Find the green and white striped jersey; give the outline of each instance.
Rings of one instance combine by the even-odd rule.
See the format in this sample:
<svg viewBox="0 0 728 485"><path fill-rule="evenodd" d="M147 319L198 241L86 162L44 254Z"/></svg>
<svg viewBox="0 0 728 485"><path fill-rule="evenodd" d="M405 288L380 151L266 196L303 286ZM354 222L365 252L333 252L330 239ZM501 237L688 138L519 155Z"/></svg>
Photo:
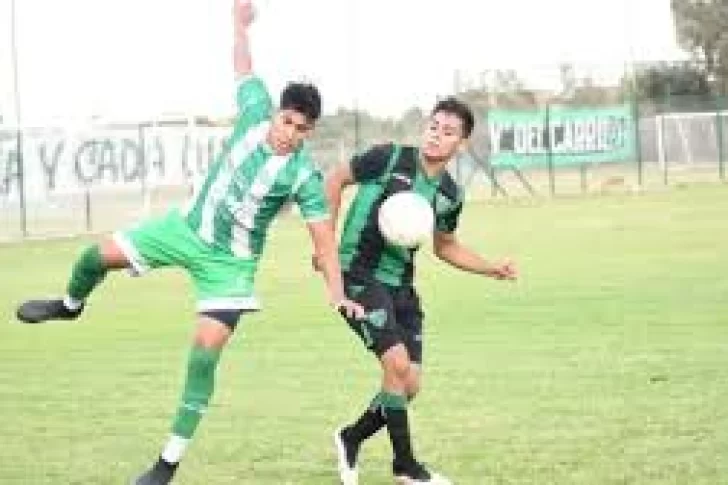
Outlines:
<svg viewBox="0 0 728 485"><path fill-rule="evenodd" d="M297 204L304 219L309 222L329 218L329 213L324 191L322 174L315 165L307 148L303 146L288 156L276 156L266 141L273 109L271 98L262 80L254 76L249 76L240 82L237 93L238 117L231 136L219 158L211 165L204 181L188 203L183 213L188 224L201 239L218 249L241 258L257 260L263 250L267 231L274 217L287 202L291 201Z"/></svg>

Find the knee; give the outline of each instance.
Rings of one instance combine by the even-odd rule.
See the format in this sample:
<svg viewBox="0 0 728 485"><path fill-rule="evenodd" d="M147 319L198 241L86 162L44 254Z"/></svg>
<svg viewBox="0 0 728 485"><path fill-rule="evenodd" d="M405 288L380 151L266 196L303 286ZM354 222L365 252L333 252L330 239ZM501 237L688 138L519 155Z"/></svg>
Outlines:
<svg viewBox="0 0 728 485"><path fill-rule="evenodd" d="M93 246L99 257L100 262L106 270L124 269L130 266L126 256L116 242L111 237L101 243Z"/></svg>
<svg viewBox="0 0 728 485"><path fill-rule="evenodd" d="M414 400L419 393L421 389L421 385L420 384L419 379L413 381L408 379L405 390L407 398L410 401Z"/></svg>
<svg viewBox="0 0 728 485"><path fill-rule="evenodd" d="M195 347L201 348L207 350L212 350L221 349L225 345L227 338L225 336L207 333L199 333L195 335L194 342Z"/></svg>
<svg viewBox="0 0 728 485"><path fill-rule="evenodd" d="M405 390L408 400L412 402L419 392L421 388L421 381L419 373L411 369L407 377Z"/></svg>
<svg viewBox="0 0 728 485"><path fill-rule="evenodd" d="M393 348L386 352L382 357L383 370L386 375L401 382L406 386L408 380L410 367L410 361L406 350L403 346Z"/></svg>
<svg viewBox="0 0 728 485"><path fill-rule="evenodd" d="M225 323L216 318L206 314L200 314L198 326L194 338L194 346L210 350L221 349L227 342L233 330Z"/></svg>

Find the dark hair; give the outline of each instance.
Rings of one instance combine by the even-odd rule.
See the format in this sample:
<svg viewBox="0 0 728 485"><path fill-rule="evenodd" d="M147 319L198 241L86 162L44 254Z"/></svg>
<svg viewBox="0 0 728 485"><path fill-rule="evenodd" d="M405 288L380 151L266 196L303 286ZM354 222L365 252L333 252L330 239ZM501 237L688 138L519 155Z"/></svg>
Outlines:
<svg viewBox="0 0 728 485"><path fill-rule="evenodd" d="M288 84L281 94L280 101L280 109L291 109L304 115L310 122L314 122L320 117L321 111L321 98L318 89L312 84L292 82Z"/></svg>
<svg viewBox="0 0 728 485"><path fill-rule="evenodd" d="M452 114L458 117L462 121L463 135L464 138L469 138L473 130L475 122L473 113L469 106L465 103L453 96L448 96L438 101L430 114L434 115L439 112L444 112Z"/></svg>

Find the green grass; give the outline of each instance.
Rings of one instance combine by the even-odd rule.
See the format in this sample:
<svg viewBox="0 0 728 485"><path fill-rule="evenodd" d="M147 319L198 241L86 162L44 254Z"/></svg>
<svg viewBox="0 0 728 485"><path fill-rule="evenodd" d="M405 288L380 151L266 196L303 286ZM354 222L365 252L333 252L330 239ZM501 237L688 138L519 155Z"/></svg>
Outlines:
<svg viewBox="0 0 728 485"><path fill-rule="evenodd" d="M458 484L715 485L728 481L728 188L711 186L647 195L470 204L464 215L462 238L485 254L514 256L520 263L523 278L513 285L455 272L422 254L419 280L427 315L424 389L412 410L417 450L422 458L448 474ZM80 322L32 327L13 322L14 307L22 298L51 294L63 288L71 261L87 239L0 246L0 441L0 484L122 484L153 460L166 436L182 380L193 315L190 286L181 272L159 272L137 281L119 273L107 279ZM246 320L224 356L214 402L180 470L179 484L336 484L329 433L338 424L354 417L377 389L377 363L363 351L343 322L325 308L323 285L309 269L306 232L296 220L284 220L274 230L258 283L266 310ZM383 434L363 448L362 484L391 484L388 442Z"/></svg>

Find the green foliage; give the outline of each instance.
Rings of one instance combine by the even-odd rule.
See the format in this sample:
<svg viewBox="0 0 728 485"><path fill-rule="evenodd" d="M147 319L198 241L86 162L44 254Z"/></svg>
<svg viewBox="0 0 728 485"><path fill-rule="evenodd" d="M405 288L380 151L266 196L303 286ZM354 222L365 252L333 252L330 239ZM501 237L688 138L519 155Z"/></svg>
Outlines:
<svg viewBox="0 0 728 485"><path fill-rule="evenodd" d="M692 54L695 61L704 66L706 71L715 85L717 91L722 94L728 94L726 90L728 83L728 0L672 0L671 4L675 18L679 43Z"/></svg>
<svg viewBox="0 0 728 485"><path fill-rule="evenodd" d="M716 96L709 80L709 75L705 69L694 62L660 62L656 63L638 64L633 67L635 72L622 78L622 85L624 90L630 97L640 103L641 113L646 114L656 110L670 112L685 111L692 112L713 111L720 106L720 97Z"/></svg>

